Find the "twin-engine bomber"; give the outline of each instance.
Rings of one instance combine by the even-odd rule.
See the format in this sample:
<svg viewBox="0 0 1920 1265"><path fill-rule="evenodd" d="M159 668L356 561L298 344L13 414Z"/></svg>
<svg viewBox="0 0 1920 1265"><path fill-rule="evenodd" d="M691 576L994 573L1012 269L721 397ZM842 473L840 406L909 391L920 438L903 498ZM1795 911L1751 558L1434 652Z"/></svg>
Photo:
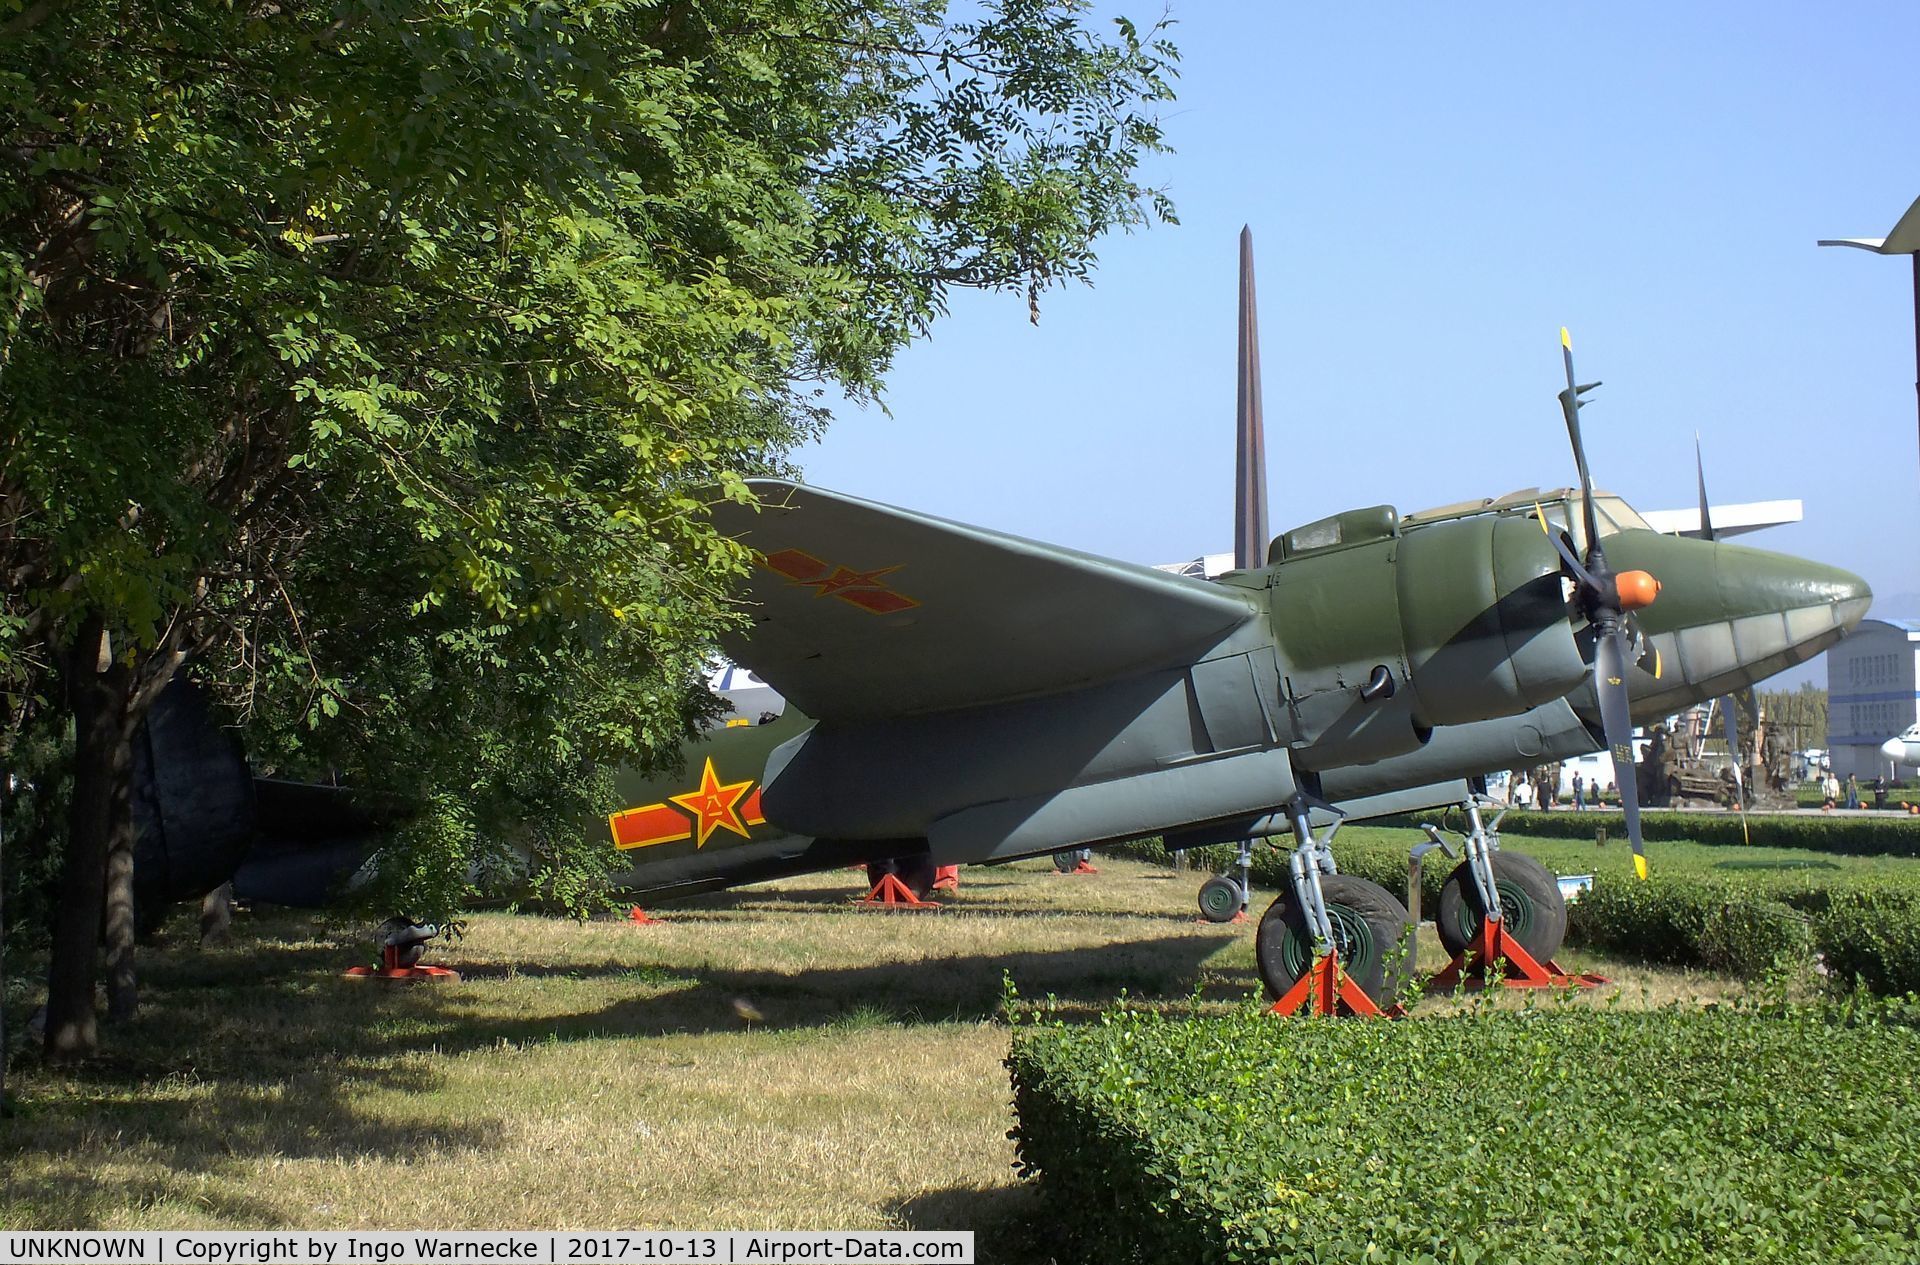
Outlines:
<svg viewBox="0 0 1920 1265"><path fill-rule="evenodd" d="M1327 954L1379 1004L1403 983L1407 909L1380 885L1337 872L1328 843L1341 822L1458 804L1472 827L1435 922L1449 954L1497 929L1539 963L1550 963L1565 933L1566 910L1554 876L1532 858L1503 850L1480 815L1483 773L1610 750L1637 870L1646 877L1634 772L1632 726L1747 687L1830 647L1866 615L1871 592L1847 571L1723 542L1657 534L1618 497L1594 491L1578 416L1593 385L1576 384L1570 338L1561 330L1566 387L1558 396L1580 484L1405 516L1384 505L1332 515L1265 541L1263 459L1249 233L1242 232L1238 570L1209 581L1086 554L789 482L753 481L759 505L720 504L714 522L754 551L756 565L742 598L752 622L721 647L788 702L768 723L723 729L693 748L679 784L624 778L625 808L609 819L614 844L636 858L626 885L643 894L671 895L863 862L925 888L940 866L1014 859L1157 835L1174 847L1239 842L1241 881L1216 880L1201 891L1208 916L1229 917L1245 903L1252 840L1292 836L1291 882L1262 917L1255 942L1264 983L1279 998Z"/></svg>
<svg viewBox="0 0 1920 1265"><path fill-rule="evenodd" d="M1607 747L1609 695L1630 694L1632 718L1645 721L1754 683L1829 647L1865 615L1871 593L1854 574L1773 553L1652 532L1619 499L1570 491L1403 519L1387 506L1341 514L1278 536L1263 567L1204 581L1085 554L791 483L756 482L764 510L722 506L720 524L758 552L746 597L753 623L723 648L788 698L787 712L767 724L719 730L691 752L699 786L671 798L638 783L610 825L617 845L634 850L636 888L685 891L896 856L935 865L997 861L1160 834L1183 844L1293 835L1300 879L1269 908L1258 931L1263 979L1280 996L1305 970L1317 942L1333 943L1351 977L1377 998L1396 982L1385 950L1401 937L1406 910L1384 888L1332 870L1327 823L1473 801L1467 779L1490 769L1550 761ZM1512 933L1538 961L1550 960L1565 929L1556 885L1541 865L1513 852L1483 853ZM1611 592L1594 601L1587 586L1644 587L1636 573L1658 578L1659 598L1634 609ZM1457 877L1477 915L1486 913L1468 863ZM1454 951L1477 927L1442 925ZM1617 573L1583 561L1601 552Z"/></svg>

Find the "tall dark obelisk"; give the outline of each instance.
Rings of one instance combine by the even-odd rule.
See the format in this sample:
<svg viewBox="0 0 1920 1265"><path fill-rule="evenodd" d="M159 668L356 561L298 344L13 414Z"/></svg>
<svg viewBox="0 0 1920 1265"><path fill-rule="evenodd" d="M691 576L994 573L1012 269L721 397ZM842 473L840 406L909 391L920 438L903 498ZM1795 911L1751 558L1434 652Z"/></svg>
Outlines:
<svg viewBox="0 0 1920 1265"><path fill-rule="evenodd" d="M1239 241L1239 295L1236 453L1235 567L1240 570L1265 566L1268 541L1266 481L1254 270L1250 229L1244 226Z"/></svg>

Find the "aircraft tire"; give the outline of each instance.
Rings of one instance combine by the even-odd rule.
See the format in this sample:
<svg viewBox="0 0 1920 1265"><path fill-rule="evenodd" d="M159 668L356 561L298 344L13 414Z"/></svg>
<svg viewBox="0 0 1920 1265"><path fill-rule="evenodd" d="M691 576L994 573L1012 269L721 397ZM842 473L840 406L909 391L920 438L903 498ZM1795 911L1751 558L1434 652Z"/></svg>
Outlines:
<svg viewBox="0 0 1920 1265"><path fill-rule="evenodd" d="M925 900L932 891L937 869L930 855L922 853L911 856L868 862L867 873L870 887L878 885L882 878L890 874L898 878L918 899Z"/></svg>
<svg viewBox="0 0 1920 1265"><path fill-rule="evenodd" d="M1567 911L1554 874L1532 857L1510 851L1493 854L1493 868L1508 931L1535 960L1545 965L1558 951L1567 931ZM1434 921L1444 950L1450 956L1459 954L1479 931L1484 910L1467 864L1463 862L1449 875L1443 886Z"/></svg>
<svg viewBox="0 0 1920 1265"><path fill-rule="evenodd" d="M1222 924L1232 922L1245 906L1245 896L1236 880L1226 876L1214 876L1201 885L1198 895L1198 904L1202 917L1209 922Z"/></svg>
<svg viewBox="0 0 1920 1265"><path fill-rule="evenodd" d="M1072 873L1080 863L1091 861L1092 852L1091 848L1079 848L1053 853L1052 860L1056 871L1063 873Z"/></svg>
<svg viewBox="0 0 1920 1265"><path fill-rule="evenodd" d="M1323 876L1321 885L1343 971L1380 1006L1390 1005L1409 979L1407 945L1410 941L1407 909L1394 895L1376 883L1351 875ZM1256 936L1256 955L1261 976L1272 998L1280 999L1313 964L1314 939L1296 897L1289 889L1276 898L1262 918Z"/></svg>

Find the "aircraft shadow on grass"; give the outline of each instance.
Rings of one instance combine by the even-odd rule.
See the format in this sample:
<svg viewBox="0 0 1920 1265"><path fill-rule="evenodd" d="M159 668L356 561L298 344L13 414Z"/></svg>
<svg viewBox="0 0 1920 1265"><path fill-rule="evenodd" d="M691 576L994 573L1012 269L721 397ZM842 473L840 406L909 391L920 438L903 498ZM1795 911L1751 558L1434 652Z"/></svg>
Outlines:
<svg viewBox="0 0 1920 1265"><path fill-rule="evenodd" d="M11 1163L5 1203L15 1210L51 1209L76 1229L100 1222L130 1206L191 1206L230 1223L276 1225L287 1209L219 1191L206 1176L237 1178L265 1158L339 1160L497 1147L502 1132L493 1121L401 1122L373 1117L358 1104L370 1087L424 1095L444 1088L445 1078L432 1062L402 1056L434 1052L451 1056L502 1046L703 1033L980 1021L998 1013L1006 971L1029 999L1057 997L1063 1021L1089 1019L1124 990L1145 1001L1178 1002L1200 989L1212 1000L1243 999L1258 988L1251 968L1206 966L1226 941L1220 934L1193 933L1050 951L968 954L927 963L884 962L800 972L594 964L463 961L471 977L633 978L646 993L574 1013L515 1019L477 1017L464 989L427 986L396 990L333 979L353 953L325 945L248 945L245 951L157 961L148 974L147 1004L119 1043L132 1054L76 1073L87 1087L25 1121L0 1152L70 1157L28 1176ZM956 1190L948 1201L925 1195L900 1212L914 1224L954 1224L975 1200L1014 1197ZM124 1132L127 1156L152 1164L99 1164L102 1129ZM289 1062L254 1052L308 1040L307 1060L289 1073ZM215 1092L182 1100L164 1094L169 1077L210 1084ZM169 1064L142 1064L141 1050L166 1050ZM163 1092L128 1092L142 1080Z"/></svg>
<svg viewBox="0 0 1920 1265"><path fill-rule="evenodd" d="M472 978L545 975L586 979L637 975L649 986L650 995L625 999L591 1012L524 1020L480 1020L452 1011L422 1017L430 1024L443 1017L449 1028L443 1032L413 1031L413 1041L446 1050L510 1043L770 1029L804 1029L874 1021L903 1024L981 1021L999 1013L1004 974L1010 975L1024 1000L1057 999L1063 1020L1090 1016L1124 992L1137 999L1160 1002L1189 999L1199 986L1204 1000L1235 1000L1251 996L1259 985L1251 967L1209 967L1206 962L1227 943L1221 935L1187 934L1045 951L993 952L906 962L889 960L848 968L815 967L789 972L762 969L637 967L624 961L592 965L469 961L461 967Z"/></svg>
<svg viewBox="0 0 1920 1265"><path fill-rule="evenodd" d="M401 990L331 978L355 959L351 951L323 946L248 945L246 951L155 964L148 976L149 998L126 1046L169 1050L171 1064L105 1066L95 1074L102 1084L124 1087L129 1074L156 1079L185 1072L243 1087L285 1082L284 1064L249 1056L264 1045L313 1034L313 1069L337 1060L374 1060L415 1052L461 1053L500 1045L767 1029L821 1028L851 1022L929 1023L984 1020L999 1013L1005 972L1027 1000L1058 998L1064 1019L1092 1013L1122 994L1151 1002L1185 1001L1200 987L1203 1000L1240 1000L1259 986L1250 965L1207 965L1229 937L1197 928L1180 934L1044 951L1002 952L793 970L661 966L619 959L592 963L465 958L457 965L474 982L514 977L633 981L638 995L579 1012L508 1019L477 1015L464 988L426 985ZM355 1078L409 1089L420 1072L359 1065ZM272 999L274 1033L253 1031L261 1010L249 998Z"/></svg>

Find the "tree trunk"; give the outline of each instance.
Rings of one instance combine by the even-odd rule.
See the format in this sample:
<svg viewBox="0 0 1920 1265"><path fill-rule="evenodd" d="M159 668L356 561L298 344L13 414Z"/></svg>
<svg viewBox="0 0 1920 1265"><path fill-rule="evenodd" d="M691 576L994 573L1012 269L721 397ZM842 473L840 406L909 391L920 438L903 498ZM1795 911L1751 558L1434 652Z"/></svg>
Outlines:
<svg viewBox="0 0 1920 1265"><path fill-rule="evenodd" d="M202 948L208 948L228 942L233 914L233 883L229 881L207 894L203 899L200 921L200 944Z"/></svg>
<svg viewBox="0 0 1920 1265"><path fill-rule="evenodd" d="M111 662L103 622L96 618L87 620L65 662L67 701L75 723L74 783L69 818L69 836L52 936L44 1051L51 1062L73 1062L92 1056L98 1048L94 1000L108 852L113 831L116 803L125 810L130 760L125 721L130 690L130 671Z"/></svg>
<svg viewBox="0 0 1920 1265"><path fill-rule="evenodd" d="M122 711L120 773L110 788L110 825L106 860L104 938L107 962L107 1016L110 1022L123 1022L133 1018L138 1004L134 959L135 935L133 828L131 813L131 760L127 745L131 737Z"/></svg>
<svg viewBox="0 0 1920 1265"><path fill-rule="evenodd" d="M6 989L5 984L4 861L4 820L5 802L12 788L10 773L0 764L0 1118L6 1118L11 1114L6 1093L6 1078L8 1047L5 1014Z"/></svg>

